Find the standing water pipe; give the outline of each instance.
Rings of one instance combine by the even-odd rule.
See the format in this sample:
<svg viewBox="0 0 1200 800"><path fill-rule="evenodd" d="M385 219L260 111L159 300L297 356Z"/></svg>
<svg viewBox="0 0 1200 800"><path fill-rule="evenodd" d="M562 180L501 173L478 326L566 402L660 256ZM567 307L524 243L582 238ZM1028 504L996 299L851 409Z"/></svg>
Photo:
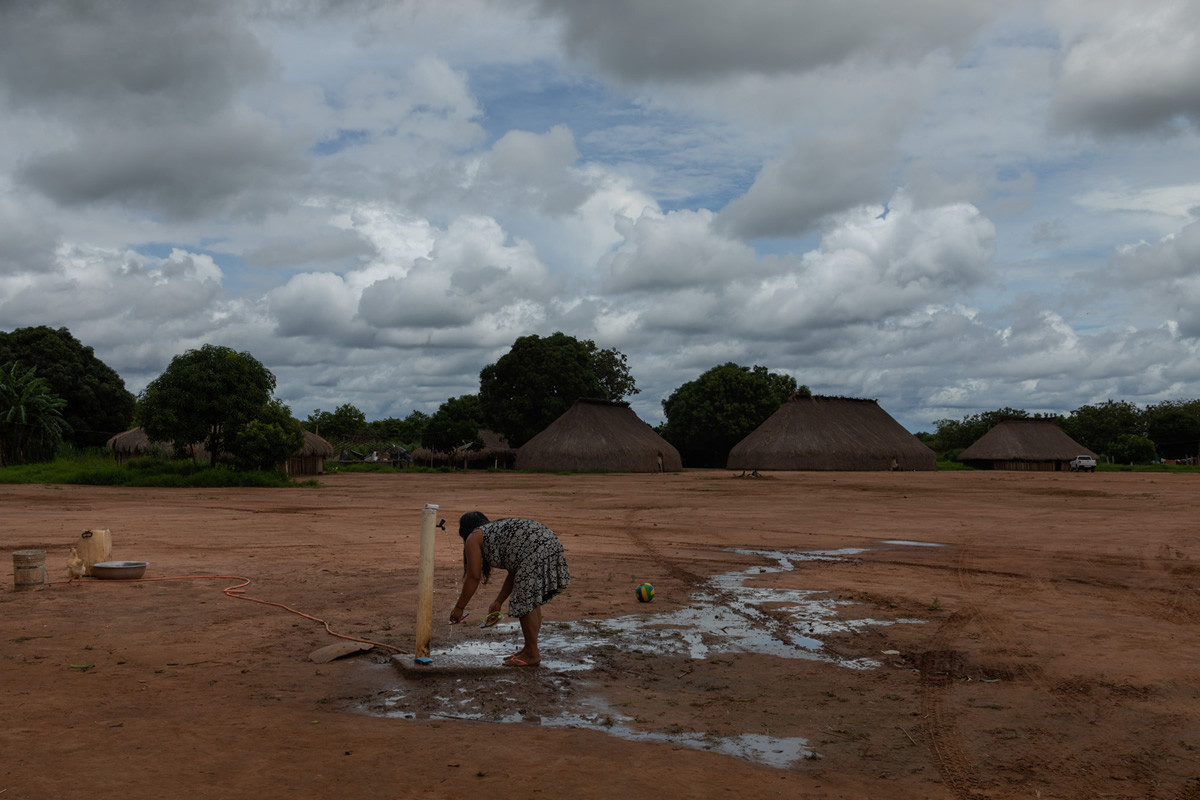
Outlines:
<svg viewBox="0 0 1200 800"><path fill-rule="evenodd" d="M416 636L414 655L418 658L428 658L430 653L430 643L432 631L434 558L436 538L436 520L438 504L425 504L422 514L421 534L418 575L417 609L415 630Z"/></svg>

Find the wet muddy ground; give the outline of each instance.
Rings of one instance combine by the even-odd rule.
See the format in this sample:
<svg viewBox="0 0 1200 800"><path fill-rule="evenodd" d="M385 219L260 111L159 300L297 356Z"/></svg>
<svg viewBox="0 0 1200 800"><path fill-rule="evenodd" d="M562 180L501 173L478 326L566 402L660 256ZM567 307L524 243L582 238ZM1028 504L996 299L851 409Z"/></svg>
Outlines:
<svg viewBox="0 0 1200 800"><path fill-rule="evenodd" d="M45 549L53 585L34 591L0 590L0 799L80 796L317 797L612 796L652 791L657 797L1200 798L1200 550L1194 524L1198 478L1192 475L945 473L788 473L747 480L719 470L671 475L330 475L319 489L172 491L0 486L1 549ZM487 674L411 677L392 661L413 646L420 511L429 502L452 520L467 510L540 519L561 534L574 577L570 590L545 607L542 667L499 669ZM457 536L438 533L433 657L498 657L519 647L516 621L478 629L493 587L477 594L467 625L445 625L462 567ZM114 560L149 560L148 579L190 575L186 580L65 583L67 553L82 529L111 528ZM307 656L333 640L317 621L222 593L237 580L207 576L245 576L247 594L327 620L335 631L388 645L322 665ZM639 604L634 587L654 583L656 599Z"/></svg>

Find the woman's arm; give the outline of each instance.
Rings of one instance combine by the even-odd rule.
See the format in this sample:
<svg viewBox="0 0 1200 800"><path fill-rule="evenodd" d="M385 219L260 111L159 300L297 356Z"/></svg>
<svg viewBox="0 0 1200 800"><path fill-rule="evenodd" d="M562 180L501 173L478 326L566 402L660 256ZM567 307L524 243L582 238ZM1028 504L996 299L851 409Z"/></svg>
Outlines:
<svg viewBox="0 0 1200 800"><path fill-rule="evenodd" d="M475 529L464 541L464 551L465 571L462 588L457 602L450 616L451 622L457 623L463 616L466 606L478 588L482 579L482 546L483 534L481 530Z"/></svg>

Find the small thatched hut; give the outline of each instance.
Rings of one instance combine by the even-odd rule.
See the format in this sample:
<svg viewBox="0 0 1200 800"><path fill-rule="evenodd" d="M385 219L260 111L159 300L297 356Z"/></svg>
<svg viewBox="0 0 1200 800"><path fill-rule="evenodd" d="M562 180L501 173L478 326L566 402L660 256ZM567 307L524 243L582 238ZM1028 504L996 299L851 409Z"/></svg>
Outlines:
<svg viewBox="0 0 1200 800"><path fill-rule="evenodd" d="M412 463L430 467L451 466L467 469L512 468L515 462L517 450L509 445L505 437L487 429L478 429L475 442L454 449L451 453L439 452L422 447L411 452ZM481 449L470 449L471 444L482 445Z"/></svg>
<svg viewBox="0 0 1200 800"><path fill-rule="evenodd" d="M304 429L304 445L284 464L287 475L300 475L323 474L325 459L334 457L335 452L333 447L325 438Z"/></svg>
<svg viewBox="0 0 1200 800"><path fill-rule="evenodd" d="M1080 455L1097 457L1095 453L1077 443L1059 427L1054 418L1036 418L1032 419L1008 419L1000 422L959 455L957 460L974 468L1031 471L1067 471L1071 460Z"/></svg>
<svg viewBox="0 0 1200 800"><path fill-rule="evenodd" d="M118 464L128 459L149 455L155 455L167 458L174 457L173 447L170 442L151 442L141 426L110 437L106 446L114 452ZM324 459L333 457L334 449L326 440L308 431L304 431L304 445L282 466L288 475L319 474L324 473ZM187 455L197 461L204 462L209 460L208 450L201 443L189 446ZM232 460L228 453L218 459L224 463Z"/></svg>
<svg viewBox="0 0 1200 800"><path fill-rule="evenodd" d="M451 462L450 454L444 452L436 451L424 447L420 447L411 452L412 462L414 464L427 467L434 467L449 466Z"/></svg>
<svg viewBox="0 0 1200 800"><path fill-rule="evenodd" d="M897 422L872 399L800 395L792 395L783 406L731 450L727 460L727 468L746 470L936 470L936 454Z"/></svg>
<svg viewBox="0 0 1200 800"><path fill-rule="evenodd" d="M472 450L462 450L456 453L455 461L462 459L467 468L512 468L516 462L517 450L511 447L505 437L493 431L486 429L480 429L477 434L478 441L483 445L482 449Z"/></svg>
<svg viewBox="0 0 1200 800"><path fill-rule="evenodd" d="M118 464L128 459L150 455L171 458L175 454L172 442L151 442L141 426L115 435L106 442L106 447L113 451ZM208 452L200 443L190 446L188 456L200 461L208 459Z"/></svg>
<svg viewBox="0 0 1200 800"><path fill-rule="evenodd" d="M625 472L648 472L681 471L682 463L679 452L633 412L627 403L581 398L548 427L519 448L516 459L516 469L548 471L580 471L603 470Z"/></svg>

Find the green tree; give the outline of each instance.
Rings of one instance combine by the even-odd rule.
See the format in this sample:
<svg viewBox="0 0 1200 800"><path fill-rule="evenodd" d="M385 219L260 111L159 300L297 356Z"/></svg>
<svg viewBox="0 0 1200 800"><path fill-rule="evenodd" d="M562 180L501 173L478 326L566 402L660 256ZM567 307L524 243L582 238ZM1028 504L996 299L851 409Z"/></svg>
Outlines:
<svg viewBox="0 0 1200 800"><path fill-rule="evenodd" d="M135 417L151 441L172 441L178 450L194 442L204 442L214 466L220 453L231 453L237 460L237 435L242 427L262 414L270 401L276 384L275 376L248 352L237 352L227 347L207 344L197 350L190 350L174 358L165 371L149 383L138 399Z"/></svg>
<svg viewBox="0 0 1200 800"><path fill-rule="evenodd" d="M270 399L253 419L238 429L233 442L234 466L240 470L261 470L266 471L279 470L281 466L304 446L304 435L300 424L292 417L289 407L278 399Z"/></svg>
<svg viewBox="0 0 1200 800"><path fill-rule="evenodd" d="M128 429L133 417L135 398L115 371L94 355L93 348L84 346L67 328L53 329L46 326L15 329L10 333L0 332L0 365L18 361L28 367L36 367L38 377L46 381L50 391L66 401L62 415L69 428L64 434L65 440L81 447L100 447L113 435Z"/></svg>
<svg viewBox="0 0 1200 800"><path fill-rule="evenodd" d="M1154 442L1158 455L1168 459L1176 459L1197 456L1200 449L1200 401L1168 401L1150 406L1144 411L1145 435Z"/></svg>
<svg viewBox="0 0 1200 800"><path fill-rule="evenodd" d="M318 408L306 419L307 428L330 442L351 440L366 434L368 425L364 413L353 405L347 403L340 406L333 412L323 412Z"/></svg>
<svg viewBox="0 0 1200 800"><path fill-rule="evenodd" d="M519 447L564 413L580 397L620 400L638 391L627 369L625 356L614 350L599 350L591 340L581 341L560 331L546 337L532 335L518 338L508 353L481 370L479 399L486 426L505 437L513 447Z"/></svg>
<svg viewBox="0 0 1200 800"><path fill-rule="evenodd" d="M67 402L50 391L49 383L36 375L36 367L23 368L17 361L0 368L0 466L52 459L56 449L69 427L62 414Z"/></svg>
<svg viewBox="0 0 1200 800"><path fill-rule="evenodd" d="M1121 464L1143 464L1154 460L1157 456L1155 445L1149 438L1127 433L1121 433L1111 442L1108 452L1115 462Z"/></svg>
<svg viewBox="0 0 1200 800"><path fill-rule="evenodd" d="M592 340L584 340L583 344L591 355L593 370L603 390L601 398L613 401L619 401L640 392L628 370L627 360L625 355L614 349L599 349Z"/></svg>
<svg viewBox="0 0 1200 800"><path fill-rule="evenodd" d="M1062 421L1062 428L1072 439L1098 454L1111 454L1111 450L1118 438L1123 435L1145 435L1145 428L1142 411L1133 403L1109 399L1103 403L1081 406Z"/></svg>
<svg viewBox="0 0 1200 800"><path fill-rule="evenodd" d="M731 449L781 407L797 388L795 379L790 376L770 373L765 366L744 367L731 362L713 368L678 388L661 403L666 419L659 429L660 434L679 450L685 466L708 467L723 467Z"/></svg>
<svg viewBox="0 0 1200 800"><path fill-rule="evenodd" d="M482 426L482 413L478 395L464 395L457 398L448 399L428 421L421 438L422 445L436 452L451 452L458 448L479 449L483 444L477 440L478 432Z"/></svg>
<svg viewBox="0 0 1200 800"><path fill-rule="evenodd" d="M430 419L430 415L415 409L404 419L391 418L367 422L367 435L371 438L396 444L400 444L410 448L421 442L423 433Z"/></svg>

